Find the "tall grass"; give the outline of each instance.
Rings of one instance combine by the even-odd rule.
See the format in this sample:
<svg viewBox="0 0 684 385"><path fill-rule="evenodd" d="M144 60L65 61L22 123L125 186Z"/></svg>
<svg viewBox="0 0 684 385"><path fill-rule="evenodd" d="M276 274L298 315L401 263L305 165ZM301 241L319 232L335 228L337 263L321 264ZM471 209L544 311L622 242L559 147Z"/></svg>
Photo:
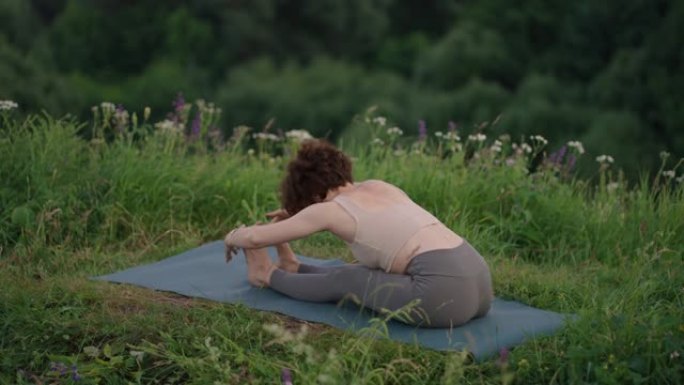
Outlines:
<svg viewBox="0 0 684 385"><path fill-rule="evenodd" d="M605 163L599 164L593 180L575 178L566 163L545 161L530 173L532 159L549 151L541 146L528 153L504 138L500 152L483 142L462 140L460 152L451 141L426 139L415 143L386 132L378 120L367 121L383 144L348 147L355 159L355 178L380 178L393 182L481 250L492 267L497 295L553 310L578 314L579 318L554 336L534 340L514 349L510 355L475 364L459 353L445 354L379 339L369 339L233 305L217 304L129 287L90 282L87 277L157 259L220 237L237 223L263 220L263 212L277 207L277 182L296 143L261 141L248 145L243 134L218 143L206 135L188 141L182 132L164 131L146 123L124 133L97 121L86 124L36 115L21 121L0 114L0 180L0 283L0 383L274 383L284 367L290 369L296 383L681 383L684 379L684 187L663 171L630 185ZM349 256L340 243L324 234L294 244L301 253L322 256ZM661 171L672 167L667 158ZM86 141L82 132L94 132Z"/></svg>

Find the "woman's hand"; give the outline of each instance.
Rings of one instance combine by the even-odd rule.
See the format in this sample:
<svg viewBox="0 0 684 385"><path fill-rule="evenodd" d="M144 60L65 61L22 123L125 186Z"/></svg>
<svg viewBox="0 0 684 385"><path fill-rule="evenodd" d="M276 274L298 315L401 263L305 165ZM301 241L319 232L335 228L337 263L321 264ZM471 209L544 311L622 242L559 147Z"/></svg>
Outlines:
<svg viewBox="0 0 684 385"><path fill-rule="evenodd" d="M230 262L231 261L233 256L237 254L239 250L239 248L232 244L231 239L235 232L241 228L245 226L243 225L239 227L232 230L226 235L224 239L224 243L226 248L226 255L225 253L226 262Z"/></svg>
<svg viewBox="0 0 684 385"><path fill-rule="evenodd" d="M290 217L290 216L287 212L287 211L281 208L270 212L266 213L266 217L267 217L272 220L270 221L273 223L281 221Z"/></svg>

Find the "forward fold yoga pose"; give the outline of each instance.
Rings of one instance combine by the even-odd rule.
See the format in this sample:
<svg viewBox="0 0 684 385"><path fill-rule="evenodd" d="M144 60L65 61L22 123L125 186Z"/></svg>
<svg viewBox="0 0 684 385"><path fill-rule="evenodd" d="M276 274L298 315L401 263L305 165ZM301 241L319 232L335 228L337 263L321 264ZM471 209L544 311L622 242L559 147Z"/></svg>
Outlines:
<svg viewBox="0 0 684 385"><path fill-rule="evenodd" d="M394 311L409 305L408 318L400 318L404 322L424 327L446 327L457 326L488 313L493 297L490 271L483 257L467 242L414 202L400 189L384 181L372 180L353 183L351 161L345 154L330 144L320 140L310 140L303 143L295 159L289 163L287 174L281 185L282 209L269 213L272 223L236 228L225 236L227 261L242 247L247 261L249 282L254 286L267 287L299 300L319 302L338 301L349 297L363 306L379 312ZM346 242L359 263L328 267L312 266L300 263L287 242L324 230L329 231ZM276 246L279 260L278 265L272 264L266 246Z"/></svg>

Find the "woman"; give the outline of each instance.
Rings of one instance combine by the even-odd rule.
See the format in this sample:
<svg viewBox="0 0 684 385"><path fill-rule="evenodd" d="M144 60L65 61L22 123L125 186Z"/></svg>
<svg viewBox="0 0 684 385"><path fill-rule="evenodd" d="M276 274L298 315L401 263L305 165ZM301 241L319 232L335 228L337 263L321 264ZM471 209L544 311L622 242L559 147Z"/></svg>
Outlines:
<svg viewBox="0 0 684 385"><path fill-rule="evenodd" d="M351 160L328 142L311 140L303 143L296 157L288 166L288 172L281 185L282 209L268 214L274 220L269 224L235 228L225 238L228 260L240 248L244 249L248 267L248 280L252 285L267 287L299 300L319 302L337 301L349 297L366 307L382 312L408 309L408 317L401 320L414 325L430 327L452 327L485 315L489 310L493 296L490 272L485 260L462 238L453 232L432 215L413 202L402 190L386 182L373 180L353 184ZM359 263L332 267L311 266L299 263L287 242L324 230L329 231L346 242ZM279 265L272 264L265 247L277 246Z"/></svg>

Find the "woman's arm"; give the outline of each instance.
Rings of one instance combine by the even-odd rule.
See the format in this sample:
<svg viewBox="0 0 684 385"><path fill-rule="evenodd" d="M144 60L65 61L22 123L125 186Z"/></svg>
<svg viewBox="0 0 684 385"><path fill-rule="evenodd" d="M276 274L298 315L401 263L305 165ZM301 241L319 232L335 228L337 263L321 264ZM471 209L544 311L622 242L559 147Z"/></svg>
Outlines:
<svg viewBox="0 0 684 385"><path fill-rule="evenodd" d="M290 218L274 223L237 228L232 231L226 236L225 241L227 247L252 248L259 248L278 244L302 238L317 232L324 230L328 230L330 226L328 212L334 203L330 202L324 202L311 205Z"/></svg>

